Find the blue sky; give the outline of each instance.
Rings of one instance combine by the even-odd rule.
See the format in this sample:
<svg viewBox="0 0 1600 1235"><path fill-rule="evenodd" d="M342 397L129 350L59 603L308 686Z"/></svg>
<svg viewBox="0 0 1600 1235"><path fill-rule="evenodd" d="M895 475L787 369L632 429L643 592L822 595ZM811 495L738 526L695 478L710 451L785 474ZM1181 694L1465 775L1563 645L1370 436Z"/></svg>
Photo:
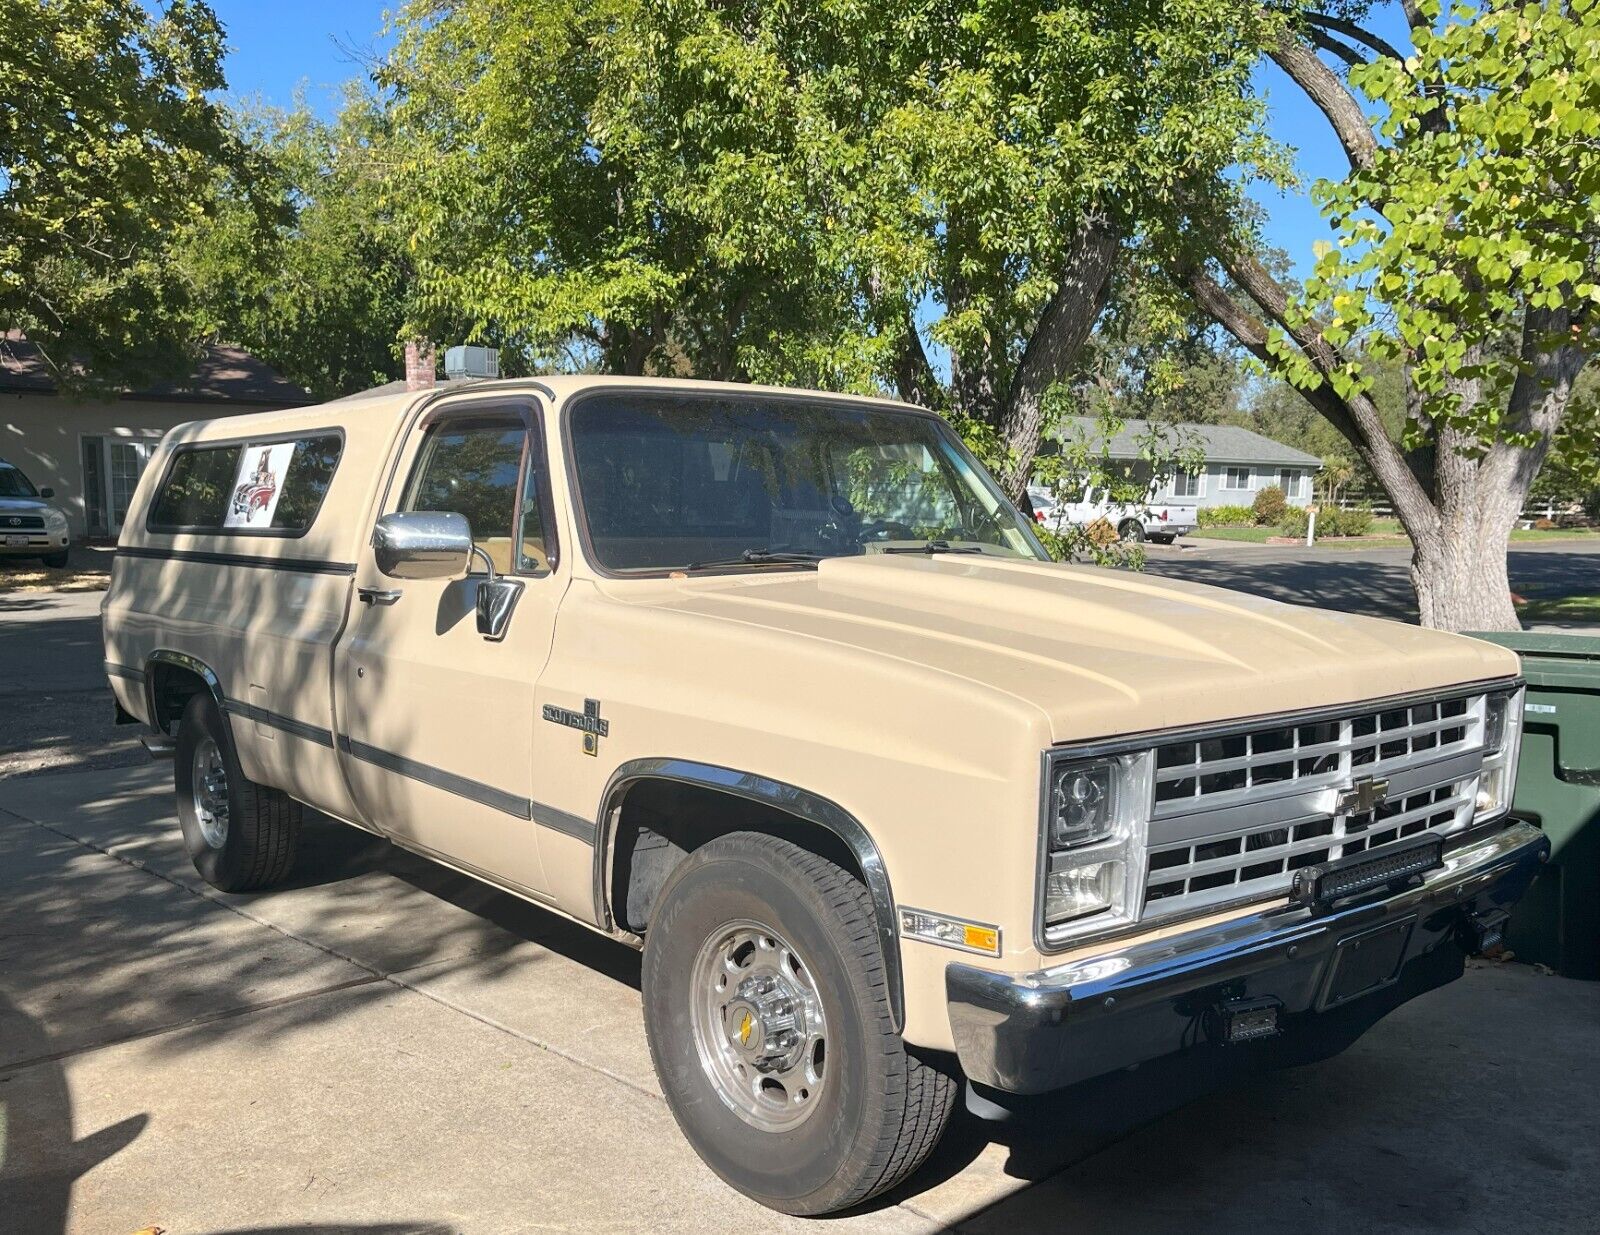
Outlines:
<svg viewBox="0 0 1600 1235"><path fill-rule="evenodd" d="M231 94L243 98L256 96L273 105L288 106L299 88L314 108L327 114L337 107L340 83L362 72L360 57L382 52L386 4L377 0L211 0L225 27L231 51L226 64ZM1259 71L1258 82L1270 101L1273 134L1297 149L1299 167L1307 185L1319 177L1338 177L1345 171L1342 156L1317 109L1270 64ZM1287 251L1302 273L1309 267L1313 240L1330 235L1328 227L1305 193L1284 197L1263 191L1256 194L1269 211L1268 240ZM1373 27L1394 42L1404 42L1404 23L1395 5L1387 5L1374 16Z"/></svg>

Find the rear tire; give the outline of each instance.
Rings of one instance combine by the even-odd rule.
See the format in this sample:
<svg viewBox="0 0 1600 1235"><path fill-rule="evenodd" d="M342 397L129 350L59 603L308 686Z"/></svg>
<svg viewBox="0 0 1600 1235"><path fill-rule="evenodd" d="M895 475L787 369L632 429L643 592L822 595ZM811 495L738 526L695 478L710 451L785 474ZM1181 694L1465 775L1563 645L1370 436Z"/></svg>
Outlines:
<svg viewBox="0 0 1600 1235"><path fill-rule="evenodd" d="M885 968L869 894L860 882L840 867L787 841L756 833L734 833L706 843L677 866L663 888L645 938L642 988L646 1029L654 1065L675 1119L701 1158L730 1185L773 1209L796 1215L820 1215L853 1206L903 1181L927 1159L950 1117L959 1088L955 1080L911 1055L893 1026Z"/></svg>
<svg viewBox="0 0 1600 1235"><path fill-rule="evenodd" d="M68 566L69 558L69 552L64 551L58 554L46 555L41 559L44 566L50 569L64 569Z"/></svg>
<svg viewBox="0 0 1600 1235"><path fill-rule="evenodd" d="M293 867L303 813L302 805L281 791L249 781L243 773L231 739L231 731L214 698L203 690L190 697L180 722L174 757L178 813L185 845L199 873L211 885L227 893L261 889L282 881Z"/></svg>
<svg viewBox="0 0 1600 1235"><path fill-rule="evenodd" d="M1118 528L1119 537L1122 541L1130 543L1141 543L1147 538L1143 525L1135 520L1129 519L1123 521Z"/></svg>

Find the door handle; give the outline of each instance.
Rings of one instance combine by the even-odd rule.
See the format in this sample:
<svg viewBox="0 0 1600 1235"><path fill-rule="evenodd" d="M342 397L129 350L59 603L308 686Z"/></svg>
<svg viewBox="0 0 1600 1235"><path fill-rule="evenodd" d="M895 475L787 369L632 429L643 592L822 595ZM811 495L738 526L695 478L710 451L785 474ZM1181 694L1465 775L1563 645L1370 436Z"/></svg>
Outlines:
<svg viewBox="0 0 1600 1235"><path fill-rule="evenodd" d="M357 592L358 599L362 604L390 606L398 601L403 593L399 590L390 590L368 587L358 587Z"/></svg>

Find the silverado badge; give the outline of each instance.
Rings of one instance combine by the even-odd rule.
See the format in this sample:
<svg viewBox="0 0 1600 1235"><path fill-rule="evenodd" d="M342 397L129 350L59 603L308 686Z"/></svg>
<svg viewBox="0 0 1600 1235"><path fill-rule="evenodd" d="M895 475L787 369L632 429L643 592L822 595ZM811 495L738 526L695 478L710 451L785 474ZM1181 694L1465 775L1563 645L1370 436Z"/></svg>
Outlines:
<svg viewBox="0 0 1600 1235"><path fill-rule="evenodd" d="M609 722L600 716L600 702L594 699L585 699L582 713L548 704L543 706L542 713L544 720L581 730L583 737L583 753L592 756L598 756L598 741L609 734Z"/></svg>

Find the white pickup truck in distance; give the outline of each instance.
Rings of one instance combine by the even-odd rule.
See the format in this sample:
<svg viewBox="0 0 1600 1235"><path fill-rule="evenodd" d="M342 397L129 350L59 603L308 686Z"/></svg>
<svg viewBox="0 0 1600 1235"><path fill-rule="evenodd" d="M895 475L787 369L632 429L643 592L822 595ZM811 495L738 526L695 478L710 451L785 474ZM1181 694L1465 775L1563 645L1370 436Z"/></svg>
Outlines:
<svg viewBox="0 0 1600 1235"><path fill-rule="evenodd" d="M643 1023L663 1093L685 1136L722 1179L777 1210L806 1215L842 1210L896 1185L932 1152L964 1082L996 1103L1200 1047L1293 1056L1341 1048L1399 1004L1453 979L1494 937L1550 848L1541 831L1510 813L1522 721L1518 657L1487 642L1123 571L1059 564L942 417L890 401L699 382L556 376L479 382L187 424L168 433L132 498L103 609L106 669L120 710L174 757L176 808L187 850L207 881L232 893L267 887L291 874L303 810L312 807L640 949Z"/></svg>
<svg viewBox="0 0 1600 1235"><path fill-rule="evenodd" d="M1198 524L1198 507L1192 504L1150 500L1140 504L1113 503L1103 489L1088 487L1066 499L1046 488L1029 488L1029 497L1037 522L1055 531L1068 527L1087 527L1102 521L1115 529L1119 538L1126 542L1148 541L1167 544L1193 531Z"/></svg>

